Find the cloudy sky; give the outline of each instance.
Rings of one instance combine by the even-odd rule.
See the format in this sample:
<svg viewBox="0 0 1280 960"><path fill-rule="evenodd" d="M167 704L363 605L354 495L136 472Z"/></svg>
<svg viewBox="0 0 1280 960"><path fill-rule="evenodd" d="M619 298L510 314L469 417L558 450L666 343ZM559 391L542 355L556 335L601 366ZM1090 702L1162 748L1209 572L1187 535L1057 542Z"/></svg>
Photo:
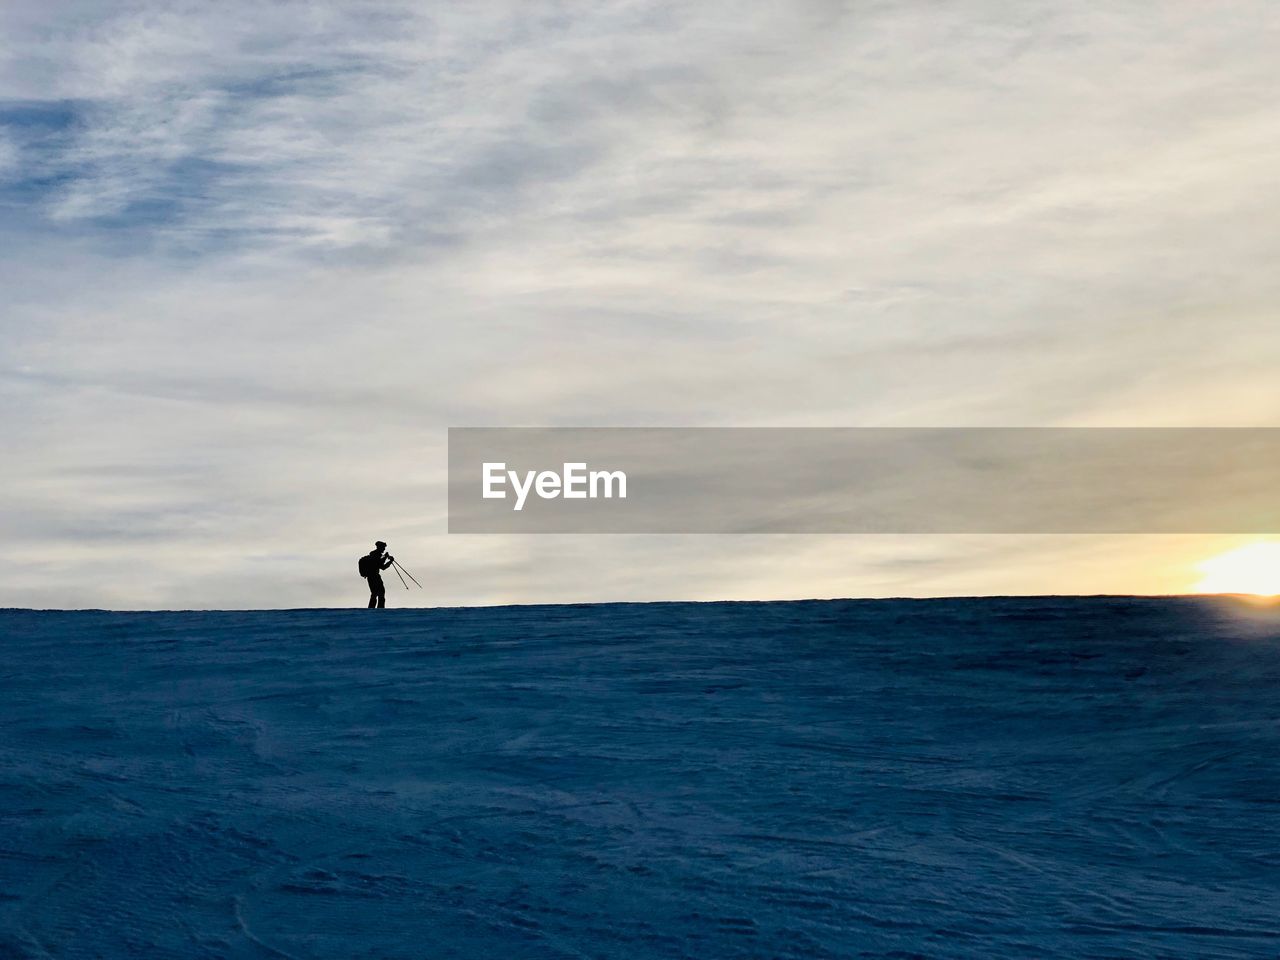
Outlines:
<svg viewBox="0 0 1280 960"><path fill-rule="evenodd" d="M0 561L0 606L149 607L345 606L365 600L354 559L381 537L429 589L390 602L425 604L621 599L1186 590L1200 559L1243 541L1228 537L470 537L445 534L445 430L449 425L842 426L1235 426L1280 424L1278 289L1280 285L1280 11L1272 3L716 3L146 2L9 0L0 6Z"/></svg>

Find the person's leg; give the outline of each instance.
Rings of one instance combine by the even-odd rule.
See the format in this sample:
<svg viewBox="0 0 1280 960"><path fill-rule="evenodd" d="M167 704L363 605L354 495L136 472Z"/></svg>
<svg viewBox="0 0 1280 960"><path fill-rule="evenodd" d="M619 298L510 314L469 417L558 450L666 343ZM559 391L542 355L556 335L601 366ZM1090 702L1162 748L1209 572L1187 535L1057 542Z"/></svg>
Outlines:
<svg viewBox="0 0 1280 960"><path fill-rule="evenodd" d="M377 594L372 584L370 584L370 597L368 603L368 608L374 608L377 604Z"/></svg>

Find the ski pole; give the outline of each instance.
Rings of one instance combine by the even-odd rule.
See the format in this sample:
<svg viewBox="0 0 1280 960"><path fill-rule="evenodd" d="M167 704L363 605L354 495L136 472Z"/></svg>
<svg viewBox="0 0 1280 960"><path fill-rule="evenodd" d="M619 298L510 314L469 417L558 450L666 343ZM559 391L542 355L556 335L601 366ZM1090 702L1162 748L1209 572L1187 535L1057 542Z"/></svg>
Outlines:
<svg viewBox="0 0 1280 960"><path fill-rule="evenodd" d="M414 578L412 574L401 566L398 561L393 561L393 565L406 575L421 589L422 585Z"/></svg>
<svg viewBox="0 0 1280 960"><path fill-rule="evenodd" d="M409 589L403 578L397 569L397 575L400 579L406 590ZM394 564L393 565L393 569L395 569Z"/></svg>

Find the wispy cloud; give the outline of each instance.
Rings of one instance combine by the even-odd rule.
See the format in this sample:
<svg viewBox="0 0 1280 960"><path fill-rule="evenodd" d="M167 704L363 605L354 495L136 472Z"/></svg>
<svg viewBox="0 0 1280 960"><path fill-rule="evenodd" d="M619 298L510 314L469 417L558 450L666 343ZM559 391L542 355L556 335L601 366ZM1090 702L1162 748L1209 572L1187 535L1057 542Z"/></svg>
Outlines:
<svg viewBox="0 0 1280 960"><path fill-rule="evenodd" d="M643 121L632 133L643 140L666 126L710 122L728 100L711 88L694 51L681 51L680 21L672 15L622 4L573 15L519 5L428 9L416 4L231 4L182 8L142 5L121 14L104 8L55 6L42 17L27 8L10 11L5 81L16 102L47 105L46 117L59 120L65 135L51 139L30 122L29 148L48 190L38 199L51 219L64 222L113 218L113 227L139 222L174 243L194 246L238 240L338 248L393 245L456 232L507 216L519 195L570 180L623 145L630 122Z"/></svg>

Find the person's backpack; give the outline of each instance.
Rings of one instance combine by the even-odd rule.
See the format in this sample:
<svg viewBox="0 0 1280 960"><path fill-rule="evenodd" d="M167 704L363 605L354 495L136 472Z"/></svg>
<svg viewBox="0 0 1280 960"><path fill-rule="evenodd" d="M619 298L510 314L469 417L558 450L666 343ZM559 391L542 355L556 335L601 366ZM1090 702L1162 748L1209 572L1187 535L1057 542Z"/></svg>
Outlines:
<svg viewBox="0 0 1280 960"><path fill-rule="evenodd" d="M358 568L360 576L366 578L370 576L373 571L374 558L369 555L362 555L359 559L358 564Z"/></svg>

